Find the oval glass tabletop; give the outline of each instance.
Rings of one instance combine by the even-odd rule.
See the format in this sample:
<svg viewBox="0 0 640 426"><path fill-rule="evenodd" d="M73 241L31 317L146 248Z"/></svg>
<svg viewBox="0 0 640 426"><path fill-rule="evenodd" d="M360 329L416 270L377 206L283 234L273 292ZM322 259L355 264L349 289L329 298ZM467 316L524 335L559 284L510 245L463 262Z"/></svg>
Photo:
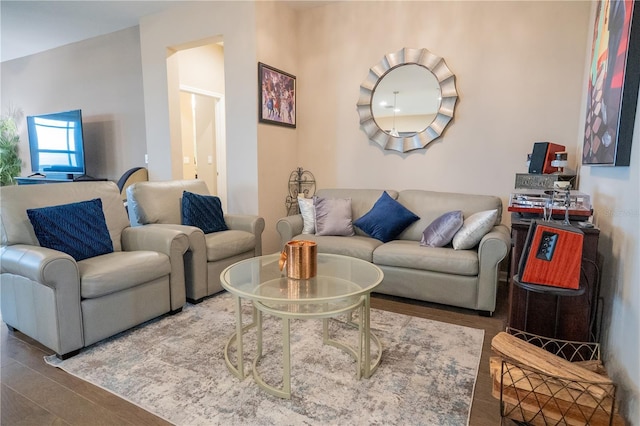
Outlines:
<svg viewBox="0 0 640 426"><path fill-rule="evenodd" d="M269 304L275 303L284 305L299 304L315 304L336 301L344 302L371 291L382 281L383 273L378 267L369 262L351 257L331 254L318 254L317 263L317 275L309 279L294 279L286 277L284 271L280 271L278 262L280 253L257 257L239 262L225 269L221 274L221 285L230 292L241 297Z"/></svg>

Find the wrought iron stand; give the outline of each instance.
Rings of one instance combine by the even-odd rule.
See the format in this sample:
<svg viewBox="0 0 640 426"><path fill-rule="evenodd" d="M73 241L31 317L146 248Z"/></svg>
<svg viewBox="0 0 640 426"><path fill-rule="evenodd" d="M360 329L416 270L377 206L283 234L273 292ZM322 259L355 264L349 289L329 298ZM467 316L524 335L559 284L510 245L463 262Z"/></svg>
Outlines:
<svg viewBox="0 0 640 426"><path fill-rule="evenodd" d="M300 213L297 198L300 194L306 198L311 198L315 194L316 186L316 182L312 173L299 167L297 169L291 172L288 183L289 196L287 195L285 204L287 211L287 215L294 215Z"/></svg>

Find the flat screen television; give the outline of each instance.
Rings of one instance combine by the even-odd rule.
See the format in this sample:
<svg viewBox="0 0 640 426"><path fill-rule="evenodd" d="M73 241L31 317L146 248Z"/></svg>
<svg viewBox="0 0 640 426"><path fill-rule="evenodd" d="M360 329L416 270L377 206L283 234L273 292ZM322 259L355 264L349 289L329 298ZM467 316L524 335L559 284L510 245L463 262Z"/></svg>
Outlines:
<svg viewBox="0 0 640 426"><path fill-rule="evenodd" d="M82 116L81 109L74 110L31 116L27 116L27 125L32 172L36 175L43 175L50 178L72 179L86 174L85 164Z"/></svg>

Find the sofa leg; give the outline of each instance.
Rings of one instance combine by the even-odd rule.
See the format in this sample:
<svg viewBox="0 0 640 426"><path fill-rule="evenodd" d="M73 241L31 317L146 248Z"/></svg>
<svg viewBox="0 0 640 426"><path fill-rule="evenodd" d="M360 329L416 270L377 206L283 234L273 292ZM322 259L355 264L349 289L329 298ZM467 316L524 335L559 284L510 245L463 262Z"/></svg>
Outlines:
<svg viewBox="0 0 640 426"><path fill-rule="evenodd" d="M175 310L170 311L169 314L169 315L173 315L177 314L181 312L183 308L181 307Z"/></svg>
<svg viewBox="0 0 640 426"><path fill-rule="evenodd" d="M56 357L60 359L61 360L65 360L70 358L80 353L80 349L78 349L73 351L72 351L62 355L56 353Z"/></svg>
<svg viewBox="0 0 640 426"><path fill-rule="evenodd" d="M480 316L487 317L493 317L494 312L490 311L478 311L478 313Z"/></svg>
<svg viewBox="0 0 640 426"><path fill-rule="evenodd" d="M201 303L204 299L204 297L198 299L194 299L188 298L186 299L188 303L193 304L197 304Z"/></svg>
<svg viewBox="0 0 640 426"><path fill-rule="evenodd" d="M18 330L8 324L6 324L9 331L15 333L17 330L18 332Z"/></svg>

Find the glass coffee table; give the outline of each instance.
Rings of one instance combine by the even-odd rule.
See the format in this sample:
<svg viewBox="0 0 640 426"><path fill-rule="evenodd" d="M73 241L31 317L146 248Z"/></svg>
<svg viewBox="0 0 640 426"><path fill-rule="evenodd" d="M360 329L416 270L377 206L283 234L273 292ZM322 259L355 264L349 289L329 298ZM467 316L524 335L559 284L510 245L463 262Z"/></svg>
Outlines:
<svg viewBox="0 0 640 426"><path fill-rule="evenodd" d="M243 355L244 355L242 334L252 327L256 327L257 343L257 354L253 361L253 377L257 384L269 393L282 398L291 398L290 320L295 319L323 319L323 343L334 346L351 355L356 360L356 376L368 378L375 372L381 360L382 348L380 341L370 330L370 292L383 280L383 271L371 263L351 257L331 254L317 254L317 275L311 279L301 280L287 278L278 265L280 253L243 260L228 267L221 274L221 284L235 297L236 328L224 348L225 359L228 369L241 380L245 378ZM283 350L282 357L283 375L282 388L277 388L266 383L258 371L258 363L263 356L262 345L262 313L275 316L282 320L282 336ZM331 339L328 327L329 320L346 313L346 324L357 327L359 339L354 346ZM243 326L242 309L242 299L250 301L253 307L253 321ZM235 342L236 350L236 365L230 360L229 350ZM370 352L372 338L379 350L372 361ZM356 321L351 318L354 312L358 313Z"/></svg>

